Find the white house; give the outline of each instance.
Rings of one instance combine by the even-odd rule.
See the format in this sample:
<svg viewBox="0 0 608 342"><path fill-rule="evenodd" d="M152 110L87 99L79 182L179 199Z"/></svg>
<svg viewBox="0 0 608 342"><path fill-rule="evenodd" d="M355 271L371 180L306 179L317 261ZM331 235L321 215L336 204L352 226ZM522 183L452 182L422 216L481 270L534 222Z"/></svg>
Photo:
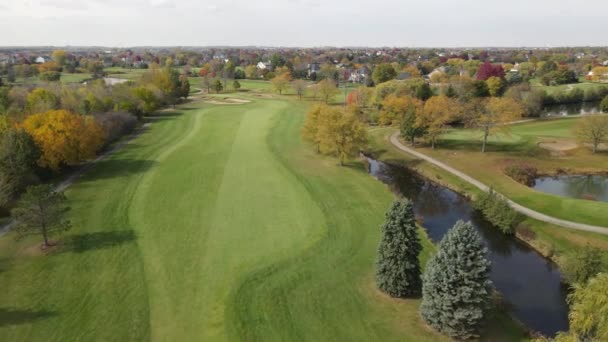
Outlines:
<svg viewBox="0 0 608 342"><path fill-rule="evenodd" d="M272 65L271 66L271 62L260 62L257 64L257 68L260 70L270 69Z"/></svg>
<svg viewBox="0 0 608 342"><path fill-rule="evenodd" d="M39 56L35 59L35 63L40 64L45 63L46 61L44 57L40 56Z"/></svg>

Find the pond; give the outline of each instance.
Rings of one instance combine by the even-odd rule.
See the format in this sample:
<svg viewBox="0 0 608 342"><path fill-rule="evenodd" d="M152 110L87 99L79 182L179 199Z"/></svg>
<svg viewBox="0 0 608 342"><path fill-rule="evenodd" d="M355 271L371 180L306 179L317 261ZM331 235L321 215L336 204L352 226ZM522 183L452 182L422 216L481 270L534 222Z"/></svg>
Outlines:
<svg viewBox="0 0 608 342"><path fill-rule="evenodd" d="M392 191L413 201L416 216L422 219L422 224L434 242L439 242L449 229L459 220L470 221L478 231L488 251L488 257L492 264L490 277L494 285L508 303L514 316L531 329L552 337L559 331L568 330L568 306L566 302L567 291L561 281L561 274L556 265L516 238L506 236L488 222L474 209L466 198L456 192L427 180L409 169L384 163L368 158L370 175L389 185Z"/></svg>
<svg viewBox="0 0 608 342"><path fill-rule="evenodd" d="M578 103L562 104L551 105L545 106L542 110L540 116L543 117L568 116L569 115L581 115L599 113L599 102L582 102Z"/></svg>
<svg viewBox="0 0 608 342"><path fill-rule="evenodd" d="M558 176L548 176L537 178L533 187L537 191L566 197L599 201L608 202L608 175L560 175Z"/></svg>

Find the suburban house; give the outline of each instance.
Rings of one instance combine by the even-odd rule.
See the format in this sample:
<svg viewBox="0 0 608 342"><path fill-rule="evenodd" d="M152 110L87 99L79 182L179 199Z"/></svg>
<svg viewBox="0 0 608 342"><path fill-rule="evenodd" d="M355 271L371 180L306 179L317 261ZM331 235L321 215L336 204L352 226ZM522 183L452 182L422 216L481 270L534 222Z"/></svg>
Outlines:
<svg viewBox="0 0 608 342"><path fill-rule="evenodd" d="M270 70L272 66L271 62L270 61L266 62L262 62L260 61L257 65L257 69L262 70L266 70L266 69Z"/></svg>
<svg viewBox="0 0 608 342"><path fill-rule="evenodd" d="M44 56L39 56L35 59L35 63L40 64L42 64L46 62L47 61Z"/></svg>
<svg viewBox="0 0 608 342"><path fill-rule="evenodd" d="M312 78L311 77L314 73L315 75L319 72L321 68L319 63L312 63L307 65L307 74L308 78Z"/></svg>
<svg viewBox="0 0 608 342"><path fill-rule="evenodd" d="M351 72L351 74L348 80L354 83L360 83L364 82L366 78L367 78L371 75L371 71L367 66L363 66Z"/></svg>

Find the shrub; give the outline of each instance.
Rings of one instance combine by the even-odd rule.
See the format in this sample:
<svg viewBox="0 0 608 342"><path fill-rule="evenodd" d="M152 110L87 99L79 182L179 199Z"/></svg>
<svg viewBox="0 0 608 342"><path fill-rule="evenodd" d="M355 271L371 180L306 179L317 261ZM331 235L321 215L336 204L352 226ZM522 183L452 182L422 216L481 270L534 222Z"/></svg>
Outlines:
<svg viewBox="0 0 608 342"><path fill-rule="evenodd" d="M574 255L567 259L563 268L563 274L566 281L571 284L585 284L589 279L593 277L604 269L603 259L603 254L601 250L587 245L586 247L576 252Z"/></svg>
<svg viewBox="0 0 608 342"><path fill-rule="evenodd" d="M489 279L490 263L486 258L487 251L483 246L479 236L470 223L459 221L445 236L439 244L437 253L428 263L423 278L423 299L420 308L422 317L427 323L440 332L456 339L466 339L478 337L487 313L491 306L492 286Z"/></svg>
<svg viewBox="0 0 608 342"><path fill-rule="evenodd" d="M481 212L487 220L500 229L505 234L513 234L515 228L521 220L520 215L510 207L507 201L492 190L483 194L476 200L473 203L474 208Z"/></svg>
<svg viewBox="0 0 608 342"><path fill-rule="evenodd" d="M530 165L524 164L511 164L504 169L505 173L510 177L516 181L527 186L534 186L536 178L538 177L538 171L536 167Z"/></svg>
<svg viewBox="0 0 608 342"><path fill-rule="evenodd" d="M600 110L605 113L608 113L608 95L601 101L600 106Z"/></svg>

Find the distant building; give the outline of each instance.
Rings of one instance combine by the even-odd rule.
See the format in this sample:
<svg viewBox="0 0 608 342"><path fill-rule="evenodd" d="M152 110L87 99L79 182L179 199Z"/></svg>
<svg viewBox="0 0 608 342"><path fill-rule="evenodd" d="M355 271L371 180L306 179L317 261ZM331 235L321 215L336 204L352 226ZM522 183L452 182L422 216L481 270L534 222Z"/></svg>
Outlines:
<svg viewBox="0 0 608 342"><path fill-rule="evenodd" d="M46 62L46 61L45 57L39 56L35 59L35 63L40 64L42 64Z"/></svg>
<svg viewBox="0 0 608 342"><path fill-rule="evenodd" d="M362 83L371 75L371 71L368 67L364 66L361 67L351 72L351 74L348 80L354 83Z"/></svg>
<svg viewBox="0 0 608 342"><path fill-rule="evenodd" d="M260 70L266 70L266 69L270 70L272 66L272 65L270 61L266 62L260 62L257 64L257 68Z"/></svg>
<svg viewBox="0 0 608 342"><path fill-rule="evenodd" d="M308 78L311 78L313 74L317 74L320 72L321 68L319 63L312 63L307 65L307 74Z"/></svg>

